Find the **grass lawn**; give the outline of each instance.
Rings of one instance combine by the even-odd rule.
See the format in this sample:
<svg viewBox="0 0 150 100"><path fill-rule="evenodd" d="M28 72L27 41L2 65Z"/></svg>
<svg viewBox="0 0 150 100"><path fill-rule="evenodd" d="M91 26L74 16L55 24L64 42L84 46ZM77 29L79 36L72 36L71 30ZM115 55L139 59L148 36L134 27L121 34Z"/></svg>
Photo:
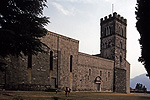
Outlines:
<svg viewBox="0 0 150 100"><path fill-rule="evenodd" d="M54 92L50 92L34 91L0 91L0 100L150 100L150 95L142 94L144 95L140 94L130 94L114 93L107 93L91 92L71 92L70 96L68 97L66 97L64 92L58 92L57 94Z"/></svg>

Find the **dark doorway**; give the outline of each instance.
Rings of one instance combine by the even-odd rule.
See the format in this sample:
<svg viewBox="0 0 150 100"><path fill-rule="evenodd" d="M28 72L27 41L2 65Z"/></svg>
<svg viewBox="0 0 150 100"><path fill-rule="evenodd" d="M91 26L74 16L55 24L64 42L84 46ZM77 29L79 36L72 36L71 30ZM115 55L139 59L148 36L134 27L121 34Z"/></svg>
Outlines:
<svg viewBox="0 0 150 100"><path fill-rule="evenodd" d="M54 88L52 89L56 88L56 78L52 78L51 84L51 88Z"/></svg>
<svg viewBox="0 0 150 100"><path fill-rule="evenodd" d="M100 84L101 83L97 84L97 91L100 91Z"/></svg>

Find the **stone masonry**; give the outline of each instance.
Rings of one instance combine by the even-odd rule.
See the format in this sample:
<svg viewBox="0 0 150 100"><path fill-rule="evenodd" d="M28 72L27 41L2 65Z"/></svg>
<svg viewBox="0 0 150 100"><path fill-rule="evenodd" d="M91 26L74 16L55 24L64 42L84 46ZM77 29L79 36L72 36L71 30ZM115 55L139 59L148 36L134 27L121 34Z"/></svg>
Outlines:
<svg viewBox="0 0 150 100"><path fill-rule="evenodd" d="M7 58L1 60L7 63L5 71L0 71L0 82L1 86L4 85L6 89L25 90L43 90L56 89L63 90L67 87L70 87L72 91L93 91L102 92L100 91L107 92L124 92L129 93L130 85L130 64L126 60L126 20L115 13L113 15L109 15L109 18L105 17L105 19L101 19L101 54L96 55L96 56L83 53L79 52L79 41L68 37L51 32L49 32L45 37L41 38L41 41L46 44L51 49L47 49L48 53L38 53L38 55L31 55L32 59L31 62L32 66L28 67L28 57L26 56L17 58L11 56Z"/></svg>
<svg viewBox="0 0 150 100"><path fill-rule="evenodd" d="M113 60L114 62L114 76L113 91L116 92L124 92L129 91L129 87L130 86L126 87L127 85L126 80L129 80L130 75L128 74L130 73L126 74L130 71L126 71L129 70L126 59L126 32L127 20L122 17L115 12L114 14L113 12L113 16L111 15L110 14L108 18L107 16L103 19L102 17L101 20L101 24L100 22L101 28L101 57Z"/></svg>

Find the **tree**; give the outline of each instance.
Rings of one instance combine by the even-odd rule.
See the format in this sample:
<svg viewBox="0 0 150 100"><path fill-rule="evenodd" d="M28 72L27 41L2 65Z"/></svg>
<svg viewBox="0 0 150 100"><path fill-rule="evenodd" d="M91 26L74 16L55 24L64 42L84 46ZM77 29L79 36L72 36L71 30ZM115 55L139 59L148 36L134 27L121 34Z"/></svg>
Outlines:
<svg viewBox="0 0 150 100"><path fill-rule="evenodd" d="M0 47L1 47L0 51L0 55L1 57L5 57L8 55L21 56L22 54L27 55L30 53L31 54L36 54L39 52L45 52L44 48L46 45L40 41L40 38L46 35L47 34L47 30L43 27L49 23L48 17L43 16L43 10L46 5L46 0L1 0L0 7Z"/></svg>
<svg viewBox="0 0 150 100"><path fill-rule="evenodd" d="M150 41L150 32L149 28L150 30L149 24L150 26L150 13L149 15L150 7L150 0L137 0L137 5L135 15L136 13L137 24L136 22L136 27L140 35L139 44L140 42L141 48L141 57L139 57L139 62L140 60L141 64L142 62L147 72L149 77L150 77L150 51L149 53L150 49L149 45Z"/></svg>
<svg viewBox="0 0 150 100"><path fill-rule="evenodd" d="M139 83L137 83L135 89L146 92L147 90L147 89L143 84Z"/></svg>

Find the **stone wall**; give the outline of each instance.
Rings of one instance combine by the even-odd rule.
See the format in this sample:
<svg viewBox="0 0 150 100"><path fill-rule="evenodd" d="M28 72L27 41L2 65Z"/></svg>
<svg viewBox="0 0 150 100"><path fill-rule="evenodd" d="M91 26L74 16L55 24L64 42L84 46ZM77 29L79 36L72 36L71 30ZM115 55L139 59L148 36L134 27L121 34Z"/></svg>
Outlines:
<svg viewBox="0 0 150 100"><path fill-rule="evenodd" d="M78 49L79 41L60 35L56 34L52 32L48 32L48 35L41 39L41 41L48 45L49 48L48 53L38 53L38 55L34 56L32 56L32 68L27 68L27 57L25 56L17 58L18 57L9 57L4 61L7 61L6 80L7 87L10 89L13 88L19 89L21 87L27 88L27 91L30 87L31 88L35 90L43 90L49 87L64 89L65 87L69 87L73 90L76 90L77 84L76 82L77 78L77 65ZM50 70L50 51L54 52L53 53L53 70ZM0 79L1 84L5 84L5 72L0 72L2 79ZM72 72L70 72L70 56L74 57L73 58L72 65Z"/></svg>
<svg viewBox="0 0 150 100"><path fill-rule="evenodd" d="M115 43L115 67L125 69L125 64L126 66L125 62L126 64L126 40L119 36L116 36ZM122 47L121 45L122 42ZM120 57L121 57L121 58L120 59Z"/></svg>
<svg viewBox="0 0 150 100"><path fill-rule="evenodd" d="M126 93L126 70L118 68L115 68L115 92L124 93Z"/></svg>
<svg viewBox="0 0 150 100"><path fill-rule="evenodd" d="M6 63L6 66L4 67L5 69L2 73L0 70L0 77L1 75L0 82L2 84L18 84L19 82L19 80L15 80L20 78L20 73L18 73L18 65L20 65L19 60L18 58L14 57L7 57L9 58L1 59L2 62Z"/></svg>
<svg viewBox="0 0 150 100"><path fill-rule="evenodd" d="M97 76L100 76L101 78L100 91L112 91L113 81L113 66L114 62L113 61L98 57L89 55L88 54L80 53L79 52L78 61L78 70L79 68L78 73L78 90L83 91L97 91L99 90L98 87L99 84L96 84L94 81Z"/></svg>
<svg viewBox="0 0 150 100"><path fill-rule="evenodd" d="M39 53L35 56L36 55L32 56L32 67L28 68L28 60L27 56L19 57L20 58L14 57L9 57L5 59L2 59L7 62L6 71L2 72L0 72L0 83L2 84L6 84L7 88L7 89L26 90L46 90L52 88L58 88L63 90L65 87L69 87L74 91L108 91L112 92L113 90L114 72L114 61L82 53L79 53L79 41L74 39L50 32L48 32L48 35L42 38L41 41L48 45L48 47L51 49L47 49L48 53ZM124 92L125 90L129 91L130 70L130 65L126 61L126 67L123 69L116 69L116 83L117 91L122 91ZM51 62L50 57L50 52L54 52L52 53L53 58L53 62ZM100 77L100 82L96 84L96 77ZM53 69L50 68L50 63L52 63L53 67ZM121 84L119 83L122 82Z"/></svg>
<svg viewBox="0 0 150 100"><path fill-rule="evenodd" d="M70 38L60 35L56 34L52 32L49 32L47 36L42 39L43 42L47 44L50 48L50 51L55 51L53 50L59 51L61 52L59 58L61 59L57 60L60 62L58 62L60 66L58 68L58 76L56 75L58 78L58 88L61 88L62 89L66 87L70 87L72 90L76 90L77 84L76 79L77 81L77 69L78 53L79 45L79 41L74 39ZM70 72L70 56L72 56L72 72ZM56 67L58 66L53 66Z"/></svg>
<svg viewBox="0 0 150 100"><path fill-rule="evenodd" d="M130 66L129 62L126 61L126 93L130 93Z"/></svg>
<svg viewBox="0 0 150 100"><path fill-rule="evenodd" d="M115 36L113 35L111 36L110 36L106 38L102 38L101 41L101 56L104 58L114 60L115 50L115 46L114 48L115 42Z"/></svg>
<svg viewBox="0 0 150 100"><path fill-rule="evenodd" d="M7 65L6 66L6 71L2 72L0 72L3 76L2 79L0 79L1 84L5 84L6 85L6 89L21 90L44 90L49 87L50 87L49 80L49 67L48 62L47 62L49 57L48 55L39 53L37 56L32 56L32 68L27 68L27 57L25 56L19 57L19 58L11 56L5 59ZM42 56L42 60L41 58Z"/></svg>

